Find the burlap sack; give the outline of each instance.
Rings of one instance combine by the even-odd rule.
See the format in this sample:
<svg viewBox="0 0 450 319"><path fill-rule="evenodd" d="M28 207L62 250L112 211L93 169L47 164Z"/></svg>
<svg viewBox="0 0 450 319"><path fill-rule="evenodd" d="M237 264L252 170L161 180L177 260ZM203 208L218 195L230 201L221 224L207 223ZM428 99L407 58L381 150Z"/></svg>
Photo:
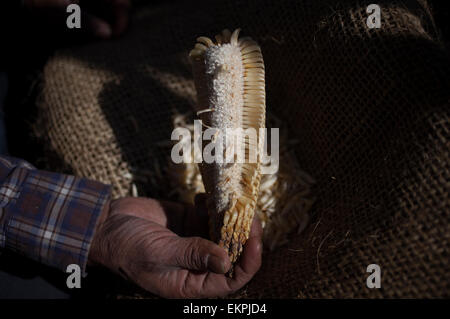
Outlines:
<svg viewBox="0 0 450 319"><path fill-rule="evenodd" d="M224 28L240 28L260 43L266 61L267 108L283 119L300 141L296 148L300 166L317 178L317 202L314 208L314 218L304 233L292 236L289 245L271 253L265 252L261 270L246 288L234 297L314 298L335 297L449 297L449 180L449 114L450 82L449 57L438 38L430 10L425 1L380 1L382 22L380 29L368 29L366 8L373 1L279 0L225 0L153 5L137 10L129 33L121 39L82 46L59 52L46 64L36 133L47 140L49 146L75 174L113 184L115 196L127 195L135 182L140 195L164 197L166 186L153 187L155 160L162 168L167 164L168 150L158 146L158 142L170 139L172 114L189 110L195 102L195 93L187 54L198 35L212 36ZM366 285L368 264L378 264L381 268L381 289L369 289Z"/></svg>

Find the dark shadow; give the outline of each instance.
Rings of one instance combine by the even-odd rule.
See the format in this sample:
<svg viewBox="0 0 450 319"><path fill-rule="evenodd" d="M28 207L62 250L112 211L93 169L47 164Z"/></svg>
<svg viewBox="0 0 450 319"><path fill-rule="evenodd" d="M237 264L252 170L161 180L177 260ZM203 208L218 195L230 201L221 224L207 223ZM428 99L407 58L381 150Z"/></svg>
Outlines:
<svg viewBox="0 0 450 319"><path fill-rule="evenodd" d="M88 277L81 279L81 289L75 288L69 289L66 284L66 280L70 274L43 265L22 256L5 251L0 258L0 299L87 299L91 298L102 299L112 297L111 292L116 290L122 279L103 269L88 267ZM121 282L120 286L125 285Z"/></svg>
<svg viewBox="0 0 450 319"><path fill-rule="evenodd" d="M47 298L58 299L60 298L65 299L70 296L70 292L65 283L66 281L64 273L52 269L10 252L4 252L0 258L0 278L1 284L0 295L0 299L8 298L19 299L43 299Z"/></svg>
<svg viewBox="0 0 450 319"><path fill-rule="evenodd" d="M306 34L301 43L288 36L289 41L278 50L263 50L267 68L268 104L279 106L275 113L289 123L291 130L300 141L297 151L300 167L318 179L316 190L318 200L313 211L315 215L309 227L301 236L291 236L293 251L283 250L267 254L261 270L255 279L254 291L263 290L263 282L286 264L290 265L278 292L273 291L272 296L298 297L302 289L313 296L327 296L326 287L332 283L335 290L329 296L336 296L347 288L341 286L356 275L364 283L364 269L354 261L361 255L372 260L384 260L387 265L390 258L396 258L392 265L397 268L397 260L408 256L409 252L400 250L377 252L377 248L398 241L396 235L405 232L405 225L409 226L405 241L412 244L414 235L423 230L415 224L418 219L426 221L429 215L440 216L442 223L446 223L441 211L446 197L442 178L448 175L448 154L446 150L448 143L442 134L448 130L450 79L449 55L431 27L433 22L426 18L420 5L409 2L378 1L382 9L401 4L396 17L386 16L380 31L365 29L365 1L354 7L352 1L331 2L320 11L311 4L311 12L322 12L314 26L303 26ZM282 287L288 287L293 275L297 283L298 291L280 292ZM371 240L374 244L362 252L356 249ZM386 32L383 27L398 31L396 33Z"/></svg>

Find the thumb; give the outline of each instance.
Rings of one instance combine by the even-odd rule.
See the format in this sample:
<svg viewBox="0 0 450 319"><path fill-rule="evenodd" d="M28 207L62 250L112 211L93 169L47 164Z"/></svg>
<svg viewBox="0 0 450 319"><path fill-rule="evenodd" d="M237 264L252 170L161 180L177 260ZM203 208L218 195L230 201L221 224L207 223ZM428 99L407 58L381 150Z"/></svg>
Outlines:
<svg viewBox="0 0 450 319"><path fill-rule="evenodd" d="M175 248L172 262L177 266L191 270L204 271L208 270L213 272L222 274L227 272L231 266L231 264L228 256L224 249L220 247L211 241L198 237L194 237L186 238L178 237L174 246Z"/></svg>
<svg viewBox="0 0 450 319"><path fill-rule="evenodd" d="M112 27L107 21L90 13L84 12L82 14L82 20L85 28L84 32L89 34L95 37L103 39L109 39L112 35Z"/></svg>

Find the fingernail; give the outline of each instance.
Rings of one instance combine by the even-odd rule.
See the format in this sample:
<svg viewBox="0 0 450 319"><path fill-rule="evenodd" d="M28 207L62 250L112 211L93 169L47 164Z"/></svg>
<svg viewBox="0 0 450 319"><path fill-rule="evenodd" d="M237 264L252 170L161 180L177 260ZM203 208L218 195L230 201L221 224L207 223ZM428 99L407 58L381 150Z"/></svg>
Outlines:
<svg viewBox="0 0 450 319"><path fill-rule="evenodd" d="M211 255L208 260L208 269L216 273L224 273L227 271L226 266L226 261L225 261L221 258L217 256Z"/></svg>
<svg viewBox="0 0 450 319"><path fill-rule="evenodd" d="M110 26L106 24L99 24L95 30L95 35L98 37L106 39L106 38L110 38L112 34L112 31Z"/></svg>

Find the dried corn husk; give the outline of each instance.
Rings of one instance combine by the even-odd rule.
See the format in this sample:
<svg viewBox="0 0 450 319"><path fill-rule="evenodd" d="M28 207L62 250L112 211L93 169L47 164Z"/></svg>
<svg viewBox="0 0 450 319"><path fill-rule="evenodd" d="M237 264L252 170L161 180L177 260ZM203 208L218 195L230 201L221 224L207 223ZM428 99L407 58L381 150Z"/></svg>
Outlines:
<svg viewBox="0 0 450 319"><path fill-rule="evenodd" d="M210 230L211 238L227 251L232 263L237 260L249 235L259 192L261 174L262 138L255 141L247 140L245 135L236 131L251 129L256 133L265 126L265 100L264 65L261 50L255 41L249 38L238 38L240 29L236 29L232 34L228 29L216 36L216 43L205 37L199 37L194 48L190 53L194 74L194 80L197 91L197 114L204 123L204 127L217 129L220 144L226 139L227 129L234 129L235 142L224 145L223 155L224 159L228 150L244 148L244 155L256 154L254 162L248 160L241 162L234 160L230 162L220 161L209 162L203 158L200 169L208 196L208 210L210 217Z"/></svg>
<svg viewBox="0 0 450 319"><path fill-rule="evenodd" d="M301 233L306 227L310 219L310 210L316 199L312 194L312 188L315 183L314 178L300 169L294 153L288 149L288 145L292 145L295 141L289 139L287 129L283 127L281 121L269 113L267 120L270 126L281 127L280 134L280 149L279 170L273 174L265 174L261 175L260 189L255 212L262 222L264 247L273 250L288 243L288 235L294 232ZM176 191L179 199L192 204L196 194L204 191L202 179L198 165L194 163L172 164L168 170L172 187ZM174 127L183 127L191 131L191 136L194 137L193 124L189 114L179 114L174 117Z"/></svg>

